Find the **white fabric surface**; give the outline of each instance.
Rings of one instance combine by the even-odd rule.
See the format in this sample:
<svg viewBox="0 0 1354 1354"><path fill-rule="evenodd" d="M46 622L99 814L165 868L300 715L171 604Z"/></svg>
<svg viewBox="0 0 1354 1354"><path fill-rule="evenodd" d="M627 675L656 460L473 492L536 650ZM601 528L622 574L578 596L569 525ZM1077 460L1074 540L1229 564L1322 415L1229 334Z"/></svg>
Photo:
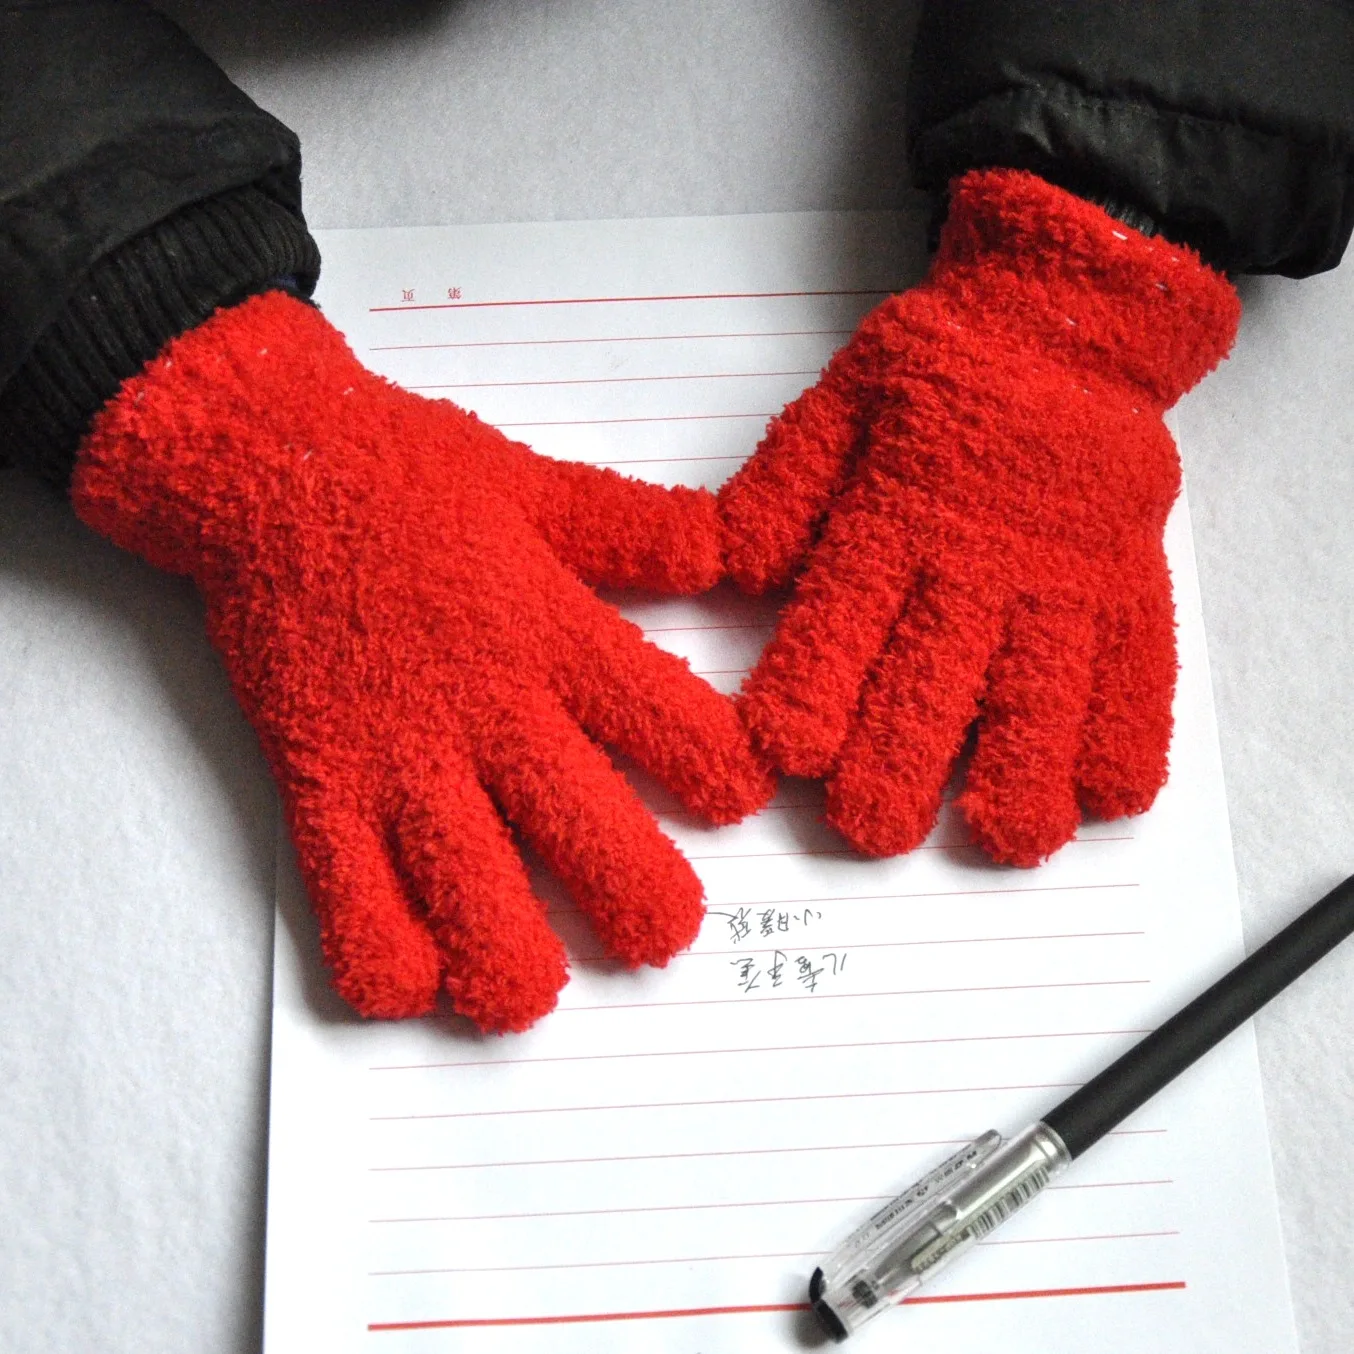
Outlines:
<svg viewBox="0 0 1354 1354"><path fill-rule="evenodd" d="M99 542L38 491L0 476L0 1188L0 1347L7 1351L253 1351L259 1343L274 799L260 756L205 642L193 592ZM167 6L254 96L302 135L308 212L317 227L893 206L908 199L901 159L901 98L911 18L881 0L655 0L623 6L592 0L249 0L231 5L181 0ZM1354 501L1354 272L1351 264L1308 283L1250 279L1236 355L1183 404L1181 418L1248 942L1255 943L1354 867L1354 564L1348 546ZM1354 945L1329 959L1261 1017L1258 1034L1303 1354L1343 1354L1354 1344L1354 1154L1343 1128L1354 1107Z"/></svg>

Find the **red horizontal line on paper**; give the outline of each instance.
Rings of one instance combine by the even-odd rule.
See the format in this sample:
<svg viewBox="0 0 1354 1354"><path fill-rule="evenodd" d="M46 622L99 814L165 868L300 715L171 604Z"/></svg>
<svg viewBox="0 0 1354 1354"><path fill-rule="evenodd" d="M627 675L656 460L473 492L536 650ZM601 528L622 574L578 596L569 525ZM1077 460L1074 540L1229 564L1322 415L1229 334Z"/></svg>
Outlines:
<svg viewBox="0 0 1354 1354"><path fill-rule="evenodd" d="M738 1314L794 1312L810 1310L808 1303L788 1303L626 1312L560 1315L554 1316L451 1319L407 1322L369 1323L367 1329L371 1332L555 1324L566 1324Z"/></svg>
<svg viewBox="0 0 1354 1354"><path fill-rule="evenodd" d="M613 344L637 342L693 341L771 337L826 336L846 336L854 332L849 329L811 329L784 331L730 331L726 332L626 335L540 339L487 340L413 344L381 345L369 347L367 352L432 350L492 347L549 346L588 344Z"/></svg>
<svg viewBox="0 0 1354 1354"><path fill-rule="evenodd" d="M657 1050L587 1054L575 1054L520 1058L486 1059L424 1064L373 1066L366 1070L375 1072L429 1070L476 1067L643 1058L790 1053L800 1054L808 1052L974 1042L1142 1035L1152 1032L1146 1028L1115 1030L1066 1031L861 1041L857 1042L728 1048Z"/></svg>
<svg viewBox="0 0 1354 1354"><path fill-rule="evenodd" d="M738 1305L642 1311L514 1317L467 1318L400 1322L369 1323L367 1329L372 1332L507 1326L545 1325L684 1318L718 1315L737 1315L797 1312L811 1310L808 1303ZM1187 1286L1184 1280L1030 1290L914 1296L904 1300L904 1305L999 1301L1028 1299L1118 1295L1185 1290Z"/></svg>
<svg viewBox="0 0 1354 1354"><path fill-rule="evenodd" d="M1088 933L959 938L887 942L845 943L837 944L817 942L808 947L787 942L787 946L769 947L743 947L727 950L689 950L677 955L673 959L713 957L764 955L784 952L787 947L799 950L809 948L815 951L835 952L907 947L976 944L1142 937L1146 932L1138 930Z"/></svg>
<svg viewBox="0 0 1354 1354"><path fill-rule="evenodd" d="M803 1154L861 1150L892 1150L902 1148L939 1148L966 1145L969 1139L943 1139L859 1144L835 1144L621 1155L581 1158L449 1163L368 1167L368 1172L381 1174L475 1169L602 1164L628 1162L682 1160L768 1155ZM1164 1135L1168 1130L1162 1129L1111 1130L1110 1137Z"/></svg>
<svg viewBox="0 0 1354 1354"><path fill-rule="evenodd" d="M887 901L903 901L937 898L962 898L1057 892L1137 888L1141 885L1136 881L1124 881L1077 885L1020 887L1006 889L952 890L874 895L863 894L781 899L765 899L738 905L748 907L750 911L818 903L845 903ZM560 915L581 911L575 906L559 906L548 909L548 915Z"/></svg>
<svg viewBox="0 0 1354 1354"><path fill-rule="evenodd" d="M670 1264L721 1263L775 1259L813 1260L822 1258L826 1252L786 1252L778 1253L689 1256L603 1261L586 1261L494 1266L446 1267L389 1271L368 1271L368 1277L406 1277L436 1274L471 1274L551 1271L583 1269L621 1268Z"/></svg>
<svg viewBox="0 0 1354 1354"><path fill-rule="evenodd" d="M372 1116L370 1122L442 1120L496 1117L510 1117L529 1114L550 1114L662 1110L756 1104L778 1104L888 1098L908 1096L963 1094L1007 1091L1076 1089L1081 1083L1075 1082L1008 1085L926 1088L856 1092L844 1092L774 1096L733 1097L672 1102L644 1102L605 1104L530 1107L506 1109Z"/></svg>
<svg viewBox="0 0 1354 1354"><path fill-rule="evenodd" d="M836 1144L663 1153L616 1155L584 1158L515 1160L511 1161L468 1162L367 1167L371 1173L395 1173L532 1166L557 1166L649 1161L686 1160L714 1158L860 1150L890 1150L901 1148L964 1146L968 1139L946 1139L862 1144Z"/></svg>
<svg viewBox="0 0 1354 1354"><path fill-rule="evenodd" d="M799 803L771 803L758 810L745 821L750 821L770 813L807 812L824 812L826 804L822 796ZM702 828L708 827L708 822L692 811L677 807L653 810L653 816L661 821L671 821L687 825L695 825ZM694 675L702 677L733 675L745 675L751 670L745 667L734 669L692 669ZM942 796L942 802L948 805L954 796Z"/></svg>
<svg viewBox="0 0 1354 1354"><path fill-rule="evenodd" d="M620 1215L776 1207L793 1207L887 1202L890 1195L786 1199L697 1203L491 1214L485 1215L450 1215L367 1219L370 1225L395 1224L429 1224L532 1220L551 1218ZM1049 1190L1147 1187L1174 1183L1168 1179L1153 1180L1092 1182L1070 1186L1049 1186Z"/></svg>
<svg viewBox="0 0 1354 1354"><path fill-rule="evenodd" d="M1120 889L1141 887L1137 881L1051 886L1042 885L1005 888L928 891L874 895L856 894L780 899L767 899L737 905L748 907L751 912L760 909L822 903L846 903L862 901L903 901L940 898L965 898L1078 891Z"/></svg>
<svg viewBox="0 0 1354 1354"><path fill-rule="evenodd" d="M811 1000L819 1001L962 994L981 992L1041 990L1119 986L1148 984L1149 978L1114 980L1093 980L1057 983L996 985L930 989L901 989L858 993L818 992L780 997L764 997L756 1000L769 1003ZM649 1009L726 1004L753 1004L746 994L742 997L726 998L692 999L683 1001L600 1004L584 1006L562 1006L557 1008L556 1019L563 1014L623 1009Z"/></svg>
<svg viewBox="0 0 1354 1354"><path fill-rule="evenodd" d="M618 1268L680 1264L747 1262L777 1259L816 1260L824 1258L827 1252L773 1252L763 1253L657 1257L651 1258L601 1261L576 1261L510 1265L447 1267L368 1272L368 1277L408 1277L435 1274L478 1274ZM1037 1244L1066 1244L1136 1239L1149 1239L1180 1235L1178 1231L1086 1235L977 1242L980 1247Z"/></svg>
<svg viewBox="0 0 1354 1354"><path fill-rule="evenodd" d="M1094 1189L1129 1188L1172 1185L1176 1182L1171 1178L1126 1181L1085 1182L1068 1184L1051 1185L1047 1187L1050 1192Z"/></svg>
<svg viewBox="0 0 1354 1354"><path fill-rule="evenodd" d="M754 852L740 852L717 854L701 854L686 852L687 858L692 861L742 859L758 859L831 856L859 856L858 852L850 848L826 848L817 850ZM912 848L913 853L920 851L952 850L982 850L978 843L964 842L926 843ZM1130 835L1118 836L1075 837L1066 843L1062 849L1077 845L1127 842L1135 839Z"/></svg>
<svg viewBox="0 0 1354 1354"><path fill-rule="evenodd" d="M1061 936L1023 936L953 940L878 942L849 942L816 941L811 944L801 936L802 943L789 940L778 946L744 946L722 950L692 949L675 954L668 963L709 958L765 957L779 954L785 957L792 951L799 953L814 951L822 954L922 946L1092 939L1102 936L1132 937L1145 936L1145 931L1111 933L1091 933ZM625 971L622 961L603 953L573 954L572 961L577 966L588 966L607 972Z"/></svg>
<svg viewBox="0 0 1354 1354"><path fill-rule="evenodd" d="M409 385L404 388L414 391L568 386L660 382L719 380L818 376L817 369L784 371L722 372L696 374L671 374L593 378L467 382Z"/></svg>
<svg viewBox="0 0 1354 1354"><path fill-rule="evenodd" d="M976 1243L981 1246L1002 1246L1082 1242L1115 1241L1135 1239L1152 1239L1179 1236L1181 1232L1177 1229L1154 1231L1039 1238L1023 1238L996 1240L987 1240Z"/></svg>
<svg viewBox="0 0 1354 1354"><path fill-rule="evenodd" d="M446 1223L529 1220L552 1218L676 1212L828 1204L886 1202L892 1195L835 1197L831 1198L798 1199L622 1207L481 1215L442 1216L368 1219L369 1224Z"/></svg>
<svg viewBox="0 0 1354 1354"><path fill-rule="evenodd" d="M1185 1290L1187 1285L1184 1280L1161 1282L1035 1290L1019 1290L972 1294L936 1295L915 1296L904 1299L903 1305L917 1305L983 1301L993 1301L1141 1293Z"/></svg>
<svg viewBox="0 0 1354 1354"><path fill-rule="evenodd" d="M526 307L726 300L812 298L839 296L870 296L891 294L897 288L872 288L868 289L845 289L689 294L669 294L556 298L527 298L515 300L470 301L374 306L368 308L368 313L396 313L433 310L457 310Z"/></svg>

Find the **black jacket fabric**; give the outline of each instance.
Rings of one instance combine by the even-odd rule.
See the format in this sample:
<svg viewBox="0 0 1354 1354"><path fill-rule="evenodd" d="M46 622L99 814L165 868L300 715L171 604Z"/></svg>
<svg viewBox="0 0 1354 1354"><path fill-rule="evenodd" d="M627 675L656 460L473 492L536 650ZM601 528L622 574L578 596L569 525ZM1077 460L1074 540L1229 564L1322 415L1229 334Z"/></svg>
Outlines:
<svg viewBox="0 0 1354 1354"><path fill-rule="evenodd" d="M1168 235L1199 250L1214 265L1232 272L1275 272L1299 278L1337 265L1354 225L1354 0L931 0L923 13L909 84L909 150L914 179L922 187L941 189L956 172L987 165L1027 168L1075 192L1147 214Z"/></svg>
<svg viewBox="0 0 1354 1354"><path fill-rule="evenodd" d="M68 477L80 435L102 403L170 338L200 322L217 306L277 284L308 296L319 266L300 207L300 154L296 136L241 93L183 33L141 0L0 0L0 454L60 484ZM951 175L985 164L1026 168L1186 244L1223 269L1304 275L1336 265L1352 230L1351 159L1354 154L1354 0L928 0L912 60L908 151L917 184L942 192Z"/></svg>
<svg viewBox="0 0 1354 1354"><path fill-rule="evenodd" d="M96 410L169 339L201 322L218 306L264 288L274 277L305 295L313 288L320 262L300 209L300 145L291 130L253 104L180 29L139 0L0 0L0 459L14 460L61 484L69 474L76 442Z"/></svg>

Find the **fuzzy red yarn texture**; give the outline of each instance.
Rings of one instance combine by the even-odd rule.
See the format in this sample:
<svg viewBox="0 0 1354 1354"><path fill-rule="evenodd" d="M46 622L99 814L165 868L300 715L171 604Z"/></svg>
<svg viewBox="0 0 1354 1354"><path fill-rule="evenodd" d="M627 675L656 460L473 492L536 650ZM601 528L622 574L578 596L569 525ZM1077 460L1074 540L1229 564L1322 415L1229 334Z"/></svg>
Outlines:
<svg viewBox="0 0 1354 1354"><path fill-rule="evenodd" d="M976 841L998 862L1033 866L1073 836L1084 814L1108 819L1147 809L1166 779L1176 665L1173 596L1161 538L1181 480L1177 451L1162 414L1230 351L1241 315L1236 290L1188 249L1136 232L1092 205L1025 172L988 169L955 180L938 252L924 283L874 309L812 387L773 422L754 456L719 494L731 573L754 592L795 581L793 597L741 696L741 710L757 742L785 772L828 778L827 818L856 848L877 856L909 851L930 833L958 756L977 727L959 807Z"/></svg>
<svg viewBox="0 0 1354 1354"><path fill-rule="evenodd" d="M509 824L535 849L588 917L606 952L629 966L665 963L694 939L704 913L700 881L597 744L606 742L633 759L707 820L734 821L769 798L771 781L732 705L595 596L584 582L682 592L704 590L721 575L720 531L711 495L643 484L604 470L541 458L452 404L410 395L364 369L318 310L275 292L226 309L171 344L100 412L78 455L72 499L84 522L156 566L193 577L206 600L209 633L276 777L337 991L364 1016L401 1017L431 1012L443 988L456 1009L487 1030L521 1030L552 1009L567 973L566 954L532 891Z"/></svg>

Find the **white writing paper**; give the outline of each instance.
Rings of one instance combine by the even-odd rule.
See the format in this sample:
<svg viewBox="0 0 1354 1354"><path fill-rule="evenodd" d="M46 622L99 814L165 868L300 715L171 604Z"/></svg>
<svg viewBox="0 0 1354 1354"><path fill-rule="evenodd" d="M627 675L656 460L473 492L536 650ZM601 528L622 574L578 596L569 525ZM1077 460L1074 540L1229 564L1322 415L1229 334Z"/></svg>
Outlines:
<svg viewBox="0 0 1354 1354"><path fill-rule="evenodd" d="M358 1022L327 991L300 884L285 853L279 876L266 1323L266 1354L326 1351L595 1354L639 1348L697 1354L749 1354L806 1347L817 1339L803 1309L807 1275L859 1220L960 1143L989 1127L1022 1128L1240 957L1240 926L1187 513L1182 501L1169 526L1182 659L1171 782L1144 818L1085 825L1074 842L1033 872L992 867L947 813L928 842L905 859L865 861L822 824L819 788L792 780L764 813L734 828L705 829L649 784L644 794L704 880L710 914L694 947L664 970L626 973L604 960L568 900L545 878L538 885L574 959L558 1011L523 1036L484 1037L453 1017L386 1025ZM429 396L451 398L546 454L588 460L664 482L718 486L753 448L769 417L806 386L872 303L916 278L904 246L919 232L903 215L815 215L327 233L322 305L368 365ZM904 1312L884 1317L853 1343L962 1354L994 1347L1052 1354L1295 1350L1253 1042L1245 1030L1143 1110ZM775 602L721 590L707 598L626 602L625 611L723 691L735 689L772 629Z"/></svg>

